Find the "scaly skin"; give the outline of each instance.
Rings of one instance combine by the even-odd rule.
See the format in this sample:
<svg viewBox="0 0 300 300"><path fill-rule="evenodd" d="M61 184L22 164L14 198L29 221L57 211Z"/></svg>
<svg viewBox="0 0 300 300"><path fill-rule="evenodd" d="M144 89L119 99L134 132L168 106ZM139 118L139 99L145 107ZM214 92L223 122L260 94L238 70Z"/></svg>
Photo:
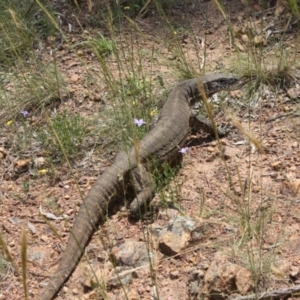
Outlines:
<svg viewBox="0 0 300 300"><path fill-rule="evenodd" d="M195 78L183 82L177 85L170 93L163 107L159 118L155 126L140 142L137 153L134 146L128 154L122 152L117 156L116 160L99 178L92 187L85 199L75 219L66 249L61 258L57 269L47 286L43 288L39 300L49 300L53 299L73 272L82 256L86 247L100 223L104 221L108 205L114 204L121 197L118 195L124 195L124 189L129 185L133 186L138 193L130 209L135 214L140 198L144 198L148 202L153 195L153 191L144 180L139 180L142 177L140 165L145 167L146 172L151 171L151 162L161 163L170 160L177 155L180 148L184 145L189 131L192 115L191 106L196 100L201 98L198 86L198 82ZM211 74L200 78L208 97L214 93L228 88L237 82L237 79L229 75L223 74ZM133 184L132 176L142 183L138 188L134 182Z"/></svg>

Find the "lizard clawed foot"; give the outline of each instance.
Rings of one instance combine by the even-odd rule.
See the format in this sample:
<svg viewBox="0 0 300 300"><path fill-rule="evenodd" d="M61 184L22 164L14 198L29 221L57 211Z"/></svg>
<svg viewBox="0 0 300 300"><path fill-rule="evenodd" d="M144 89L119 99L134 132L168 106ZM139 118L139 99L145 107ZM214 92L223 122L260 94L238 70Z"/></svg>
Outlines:
<svg viewBox="0 0 300 300"><path fill-rule="evenodd" d="M233 130L234 126L233 127L230 123L226 123L226 124L218 126L217 128L219 136L222 137L226 136Z"/></svg>
<svg viewBox="0 0 300 300"><path fill-rule="evenodd" d="M146 212L150 202L151 202L155 194L154 183L151 175L145 166L142 164L132 170L132 182L136 195L136 196L132 202L129 207L130 216L136 219L141 217Z"/></svg>

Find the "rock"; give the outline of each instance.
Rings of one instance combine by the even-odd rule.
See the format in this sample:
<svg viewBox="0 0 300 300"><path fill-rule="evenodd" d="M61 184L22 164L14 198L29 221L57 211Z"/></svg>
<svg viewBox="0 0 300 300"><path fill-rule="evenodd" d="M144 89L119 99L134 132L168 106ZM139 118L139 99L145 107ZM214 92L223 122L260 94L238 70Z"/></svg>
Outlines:
<svg viewBox="0 0 300 300"><path fill-rule="evenodd" d="M127 241L119 245L115 246L114 246L111 252L111 256L117 265L126 266L137 267L149 264L149 260L150 258L154 258L154 256L153 252L149 251L145 242Z"/></svg>
<svg viewBox="0 0 300 300"><path fill-rule="evenodd" d="M199 270L195 268L189 272L188 284L188 288L189 294L193 300L194 299L201 299L202 297L198 295L201 295L205 272L201 270Z"/></svg>
<svg viewBox="0 0 300 300"><path fill-rule="evenodd" d="M215 152L215 148L213 147L207 147L207 150L212 153L213 152Z"/></svg>
<svg viewBox="0 0 300 300"><path fill-rule="evenodd" d="M294 87L289 89L288 88L287 93L290 99L296 99L300 97L300 88L298 87Z"/></svg>
<svg viewBox="0 0 300 300"><path fill-rule="evenodd" d="M78 289L74 288L73 290L72 288L72 292L74 295L78 295Z"/></svg>
<svg viewBox="0 0 300 300"><path fill-rule="evenodd" d="M88 276L88 274L90 266L89 266L85 269L87 269L86 274L83 275L86 277L87 277L84 283L83 284L85 289L91 289L96 286L97 286L99 282L101 283L106 281L109 276L109 268L105 266L106 267L97 267L97 269Z"/></svg>
<svg viewBox="0 0 300 300"><path fill-rule="evenodd" d="M2 159L6 157L7 155L7 151L2 147L0 147L0 159Z"/></svg>
<svg viewBox="0 0 300 300"><path fill-rule="evenodd" d="M29 168L30 163L30 159L19 159L21 160L17 160L14 164L14 165L16 172L20 172L25 171Z"/></svg>
<svg viewBox="0 0 300 300"><path fill-rule="evenodd" d="M291 182L285 181L281 183L280 188L280 193L283 195L288 196L295 197L300 195L300 188L299 190L300 184L300 179L297 179Z"/></svg>
<svg viewBox="0 0 300 300"><path fill-rule="evenodd" d="M170 300L177 300L190 299L188 296L187 291L187 287L185 282L179 279L178 280L174 280L170 282L166 281L167 282L163 281L162 286L159 290L159 294L158 292L159 297L153 293L153 298L151 299Z"/></svg>
<svg viewBox="0 0 300 300"><path fill-rule="evenodd" d="M295 266L292 266L290 270L290 277L295 278L297 278L299 276L299 272L300 272L299 268Z"/></svg>
<svg viewBox="0 0 300 300"><path fill-rule="evenodd" d="M282 165L281 161L276 161L272 163L271 162L271 167L273 170L277 170L280 169L280 168Z"/></svg>
<svg viewBox="0 0 300 300"><path fill-rule="evenodd" d="M38 157L34 159L34 165L39 168L44 166L46 163L46 161L44 157Z"/></svg>
<svg viewBox="0 0 300 300"><path fill-rule="evenodd" d="M191 233L196 227L196 221L187 217L179 216L172 219L166 227L161 231L160 236L158 242L160 251L164 254L169 256L178 254L183 248L187 245L191 238Z"/></svg>
<svg viewBox="0 0 300 300"><path fill-rule="evenodd" d="M169 274L171 279L177 279L179 276L179 271L177 270L170 272L170 274Z"/></svg>
<svg viewBox="0 0 300 300"><path fill-rule="evenodd" d="M187 245L190 238L190 234L184 232L182 235L178 235L172 232L165 232L161 237L159 240L159 250L164 254L168 256L176 255Z"/></svg>
<svg viewBox="0 0 300 300"><path fill-rule="evenodd" d="M71 82L75 83L76 82L77 82L79 78L78 74L75 74L71 75L71 79L70 77Z"/></svg>
<svg viewBox="0 0 300 300"><path fill-rule="evenodd" d="M109 289L112 289L119 288L122 286L127 286L132 282L133 274L132 268L126 267L116 267L112 272L112 273L109 279L106 284Z"/></svg>
<svg viewBox="0 0 300 300"><path fill-rule="evenodd" d="M132 289L130 289L126 294L126 298L129 300L137 300L141 299L138 293Z"/></svg>
<svg viewBox="0 0 300 300"><path fill-rule="evenodd" d="M167 220L171 220L169 219L176 217L180 215L180 212L176 209L168 208L160 212L161 219Z"/></svg>
<svg viewBox="0 0 300 300"><path fill-rule="evenodd" d="M267 45L267 41L265 39L262 35L258 35L254 37L253 41L255 46L265 46Z"/></svg>
<svg viewBox="0 0 300 300"><path fill-rule="evenodd" d="M203 294L211 295L208 298L220 300L225 299L225 295L229 295L235 293L239 294L244 295L253 289L254 285L251 272L244 268L236 264L229 262L227 256L217 252L210 266L205 275L204 280L204 285L202 291Z"/></svg>

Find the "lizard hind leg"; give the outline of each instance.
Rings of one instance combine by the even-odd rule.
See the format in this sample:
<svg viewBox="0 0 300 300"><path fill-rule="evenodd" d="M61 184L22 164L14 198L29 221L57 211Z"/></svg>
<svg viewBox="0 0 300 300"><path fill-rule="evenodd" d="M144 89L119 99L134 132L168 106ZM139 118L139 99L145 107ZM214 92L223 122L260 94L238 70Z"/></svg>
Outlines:
<svg viewBox="0 0 300 300"><path fill-rule="evenodd" d="M154 181L151 175L148 171L145 165L141 164L132 170L132 180L133 186L135 190L136 196L130 205L129 209L131 217L135 218L139 218L146 212L149 205L155 194L155 186Z"/></svg>

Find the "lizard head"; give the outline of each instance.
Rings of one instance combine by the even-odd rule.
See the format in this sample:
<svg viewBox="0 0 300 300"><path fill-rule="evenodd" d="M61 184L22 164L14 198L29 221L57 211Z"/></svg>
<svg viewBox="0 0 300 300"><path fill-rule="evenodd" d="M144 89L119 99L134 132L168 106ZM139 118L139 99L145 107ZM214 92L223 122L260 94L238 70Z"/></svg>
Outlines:
<svg viewBox="0 0 300 300"><path fill-rule="evenodd" d="M202 77L201 76L201 81L205 89L205 91L208 97L215 93L219 91L224 90L231 88L236 85L239 81L239 79L233 76L226 74L218 73L216 74L209 74Z"/></svg>

